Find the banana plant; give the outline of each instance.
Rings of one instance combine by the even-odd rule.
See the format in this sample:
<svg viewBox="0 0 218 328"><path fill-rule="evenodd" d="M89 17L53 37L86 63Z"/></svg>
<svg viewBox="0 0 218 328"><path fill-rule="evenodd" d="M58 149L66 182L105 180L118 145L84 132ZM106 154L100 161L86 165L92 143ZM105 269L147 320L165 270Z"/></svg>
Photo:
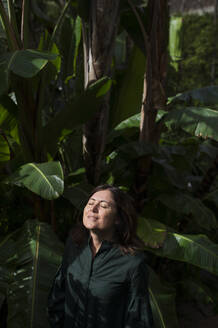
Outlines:
<svg viewBox="0 0 218 328"><path fill-rule="evenodd" d="M60 43L58 37L64 31L71 35L71 47L68 54L74 55L73 70L75 75L81 32L81 18L70 18L71 1L67 1L63 8L51 33L45 30L40 39L36 49L30 49L30 29L27 18L30 11L29 3L23 0L21 11L21 22L17 20L14 7L11 0L7 0L8 11L0 0L0 14L8 44L8 52L0 54L0 71L2 78L0 89L0 157L3 167L7 166L7 170L11 175L10 181L27 187L47 200L57 198L63 191L63 177L59 171L57 175L58 164L50 161L58 155L59 143L63 141L66 136L70 134L75 127L80 126L92 117L102 101L102 97L107 93L110 87L110 82L108 78L104 77L90 84L85 91L78 92L76 97L72 96L72 88L64 88L64 92L68 92L67 96L61 95L61 110L52 104L51 97L55 98L57 85L63 70L64 76L63 86L68 85L72 77L69 67L69 57L66 51L66 45L61 44L57 47L56 42ZM53 180L49 190L45 186L49 184ZM17 169L16 174L11 174ZM44 181L41 186L41 179ZM49 116L49 112L54 113ZM43 162L45 163L42 169Z"/></svg>
<svg viewBox="0 0 218 328"><path fill-rule="evenodd" d="M156 327L178 327L175 311L175 296L179 294L178 285L182 286L183 281L192 279L193 266L197 271L199 276L207 271L213 275L217 275L217 238L215 233L217 226L216 212L217 204L217 186L213 178L208 190L199 192L204 176L212 177L210 169L214 165L217 154L216 111L217 87L211 87L177 96L166 107L164 90L162 84L165 71L165 45L154 59L155 48L150 49L145 39L149 35L154 42L164 43L162 32L167 24L165 6L161 12L160 2L149 1L149 7L142 1L137 1L137 6L131 1L125 1L120 24L133 39L135 44L128 67L119 81L119 74L113 76L118 80L112 84L112 108L109 120L110 131L106 140L105 150L100 156L105 159L101 174L101 182L114 183L130 191L137 198L139 188L134 189L138 163L145 164L142 158L149 159L149 175L146 180L144 174L141 182L146 185L146 197L140 200L141 216L139 222L139 234L144 241L155 273L151 270L150 277L150 294ZM20 39L15 27L11 28L14 15L10 15L12 21L7 21L7 16L0 7L7 36L13 36L9 43L10 51L1 58L1 67L6 72L2 75L6 81L2 89L1 107L0 154L3 166L6 160L10 162L9 169L21 167L14 176L14 182L42 195L45 185L38 184L38 177L48 174L48 183L60 181L63 174L59 174L57 179L39 162L54 158L59 150L64 159L68 150L68 160L72 163L79 147L73 146L74 136L71 131L77 127L81 137L82 133L81 124L86 122L102 104L102 99L111 88L111 81L105 78L89 86L85 92L76 90L71 87L75 78L81 34L81 19L69 16L70 4L67 2L57 23L52 25L35 4L34 9L38 16L47 23L48 29L41 38L37 49L22 48L22 40L26 40L23 44L28 44L27 33L23 32L24 38ZM82 160L77 171L70 171L64 195L76 209L81 209L81 202L92 187L87 183ZM146 61L147 55L147 72L148 103L154 114L150 119L143 102L142 112L146 112L146 120L156 127L158 133L152 141L159 140L159 144L138 141L141 122L140 106L142 97L143 77ZM64 76L63 88L67 101L61 97L60 108L47 101L51 95L46 87L47 80L50 87L57 86L61 71ZM72 1L79 11L86 25L89 9L84 1ZM56 198L62 192L63 183L55 191L54 184L45 194ZM6 279L0 286L0 296L3 301L7 284L8 268L3 270ZM175 276L176 267L181 268L181 281L172 281L167 276L166 271ZM32 189L32 180L26 176L26 172L37 173L37 188ZM28 59L33 75L25 76L29 71L22 61L23 56ZM34 124L28 124L30 113L37 113ZM157 16L164 20L160 30L155 25L158 21ZM23 19L28 16L28 7L23 8ZM67 37L67 45L63 40L58 40L58 35ZM152 12L149 29L146 18ZM201 290L201 278L195 289ZM22 63L22 73L16 63ZM70 39L68 35L75 35L75 40ZM72 141L68 147L64 140ZM155 71L155 67L161 68L160 72ZM28 130L33 126L34 133ZM47 115L51 109L53 115ZM25 101L27 93L30 98ZM66 55L69 47L70 55ZM155 85L155 80L161 83ZM152 108L152 98L155 104ZM133 88L137 84L137 91ZM35 63L38 68L35 72ZM10 11L14 9L9 5ZM114 63L111 67L115 70Z"/></svg>
<svg viewBox="0 0 218 328"><path fill-rule="evenodd" d="M34 193L40 196L45 199L50 200L56 199L63 193L64 187L64 182L63 171L60 162L52 162L48 163L43 163L39 164L35 163L28 163L22 166L15 172L14 172L7 181L21 187L25 187Z"/></svg>
<svg viewBox="0 0 218 328"><path fill-rule="evenodd" d="M152 310L154 322L155 327L158 328L179 327L178 323L178 319L176 313L175 299L176 293L175 289L171 286L163 285L158 276L151 268L149 268L150 280L149 291Z"/></svg>
<svg viewBox="0 0 218 328"><path fill-rule="evenodd" d="M5 274L0 277L0 295L7 299L8 310L7 323L7 327L32 327L30 328L39 327L44 328L49 327L47 320L47 315L46 311L48 291L52 283L53 277L61 260L63 249L63 245L58 239L48 224L40 222L36 220L30 220L25 222L24 226L14 232L5 238L0 244L0 270ZM1 318L2 323L5 318Z"/></svg>

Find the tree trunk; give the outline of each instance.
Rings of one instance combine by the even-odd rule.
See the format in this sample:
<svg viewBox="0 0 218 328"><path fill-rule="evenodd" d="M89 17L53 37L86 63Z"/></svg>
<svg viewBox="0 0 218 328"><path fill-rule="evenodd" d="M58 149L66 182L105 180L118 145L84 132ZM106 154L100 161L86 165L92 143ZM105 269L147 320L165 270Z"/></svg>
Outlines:
<svg viewBox="0 0 218 328"><path fill-rule="evenodd" d="M89 21L87 25L84 21L83 24L84 63L85 88L91 83L104 76L111 76L111 66L115 39L119 21L119 0L97 0L91 2L90 6ZM105 97L101 106L95 115L93 119L84 126L83 143L83 151L87 177L89 183L96 185L99 183L101 172L101 162L102 156L105 146L105 142L107 131L109 111L109 92Z"/></svg>
<svg viewBox="0 0 218 328"><path fill-rule="evenodd" d="M149 0L148 7L149 16L150 20L148 26L147 31L144 31L145 38L146 54L147 61L146 64L146 71L144 79L144 87L141 111L141 119L139 140L141 144L148 143L158 144L161 128L156 122L157 111L165 107L166 103L165 84L167 69L167 65L168 51L167 51L169 27L168 4L168 0ZM143 200L146 196L147 180L151 166L151 156L145 156L144 158L140 158L138 162L136 181L135 191L138 196L138 202L139 211L143 204Z"/></svg>

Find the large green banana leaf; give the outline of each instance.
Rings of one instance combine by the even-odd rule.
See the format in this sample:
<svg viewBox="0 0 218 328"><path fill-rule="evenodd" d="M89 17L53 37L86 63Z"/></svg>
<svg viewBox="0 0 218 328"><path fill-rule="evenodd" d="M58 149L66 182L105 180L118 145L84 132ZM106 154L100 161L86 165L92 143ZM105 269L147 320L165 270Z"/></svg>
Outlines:
<svg viewBox="0 0 218 328"><path fill-rule="evenodd" d="M19 142L18 138L17 125L17 107L13 100L8 96L4 96L0 98L0 128L1 132L0 139L0 162L2 161L6 161L10 160L11 142L11 136L13 136L13 141Z"/></svg>
<svg viewBox="0 0 218 328"><path fill-rule="evenodd" d="M154 153L157 148L155 145L149 144L141 144L138 142L132 141L134 142L125 143L119 147L118 147L116 151L114 151L108 156L111 160L115 158L116 159L117 157L119 161L122 157L125 161L126 159L126 167L128 164L128 160L133 160L145 155L150 155ZM119 170L119 166L117 169Z"/></svg>
<svg viewBox="0 0 218 328"><path fill-rule="evenodd" d="M177 328L178 324L175 305L175 290L172 288L164 286L160 281L158 277L153 270L149 267L149 291L152 310L155 328Z"/></svg>
<svg viewBox="0 0 218 328"><path fill-rule="evenodd" d="M160 222L152 219L146 219L143 217L138 218L138 223L137 232L140 238L144 241L146 245L152 248L158 248L162 246L166 237L166 226Z"/></svg>
<svg viewBox="0 0 218 328"><path fill-rule="evenodd" d="M8 258L3 267L10 271L10 279L5 279L4 284L7 283L7 291L8 313L7 327L12 328L47 328L48 326L46 311L47 299L48 291L51 285L54 275L61 260L61 256L63 252L63 246L52 231L49 225L44 223L40 223L35 220L27 221L21 229L20 229L5 242L0 244L0 259L3 258L5 253ZM13 247L5 247L9 245ZM2 277L0 281L4 280Z"/></svg>
<svg viewBox="0 0 218 328"><path fill-rule="evenodd" d="M116 126L115 126L114 130L117 131L133 128L139 128L140 124L141 114L139 113L136 114L131 116L126 119L125 119Z"/></svg>
<svg viewBox="0 0 218 328"><path fill-rule="evenodd" d="M118 123L110 133L109 137L111 142L115 137L122 135L128 135L128 137L131 133L131 131L132 129L134 134L136 129L137 130L137 134L140 126L141 114L142 113L138 113L131 116L130 116L119 123ZM156 120L159 121L166 113L166 111L160 110L159 110L157 114L157 116ZM127 114L124 109L123 114Z"/></svg>
<svg viewBox="0 0 218 328"><path fill-rule="evenodd" d="M60 33L60 37L59 48L62 55L65 60L62 61L62 70L63 78L66 84L73 77L74 71L74 62L77 58L75 52L75 58L74 55L74 50L76 53L76 45L78 41L77 37L78 37L77 33L76 32L76 20L70 16L66 15L62 25ZM71 59L74 58L74 60Z"/></svg>
<svg viewBox="0 0 218 328"><path fill-rule="evenodd" d="M5 162L9 160L10 160L10 148L7 141L5 140L4 136L0 135L0 162Z"/></svg>
<svg viewBox="0 0 218 328"><path fill-rule="evenodd" d="M11 273L9 267L5 264L9 264L8 263L14 255L16 251L16 246L14 241L13 238L16 233L12 233L3 240L0 243L0 309L5 299L6 299L9 282Z"/></svg>
<svg viewBox="0 0 218 328"><path fill-rule="evenodd" d="M169 208L176 211L178 213L187 215L192 214L193 219L196 224L203 228L207 230L215 229L218 227L218 223L216 218L214 212L204 205L202 201L199 199L195 198L188 194L178 192L174 194L165 194L158 196L158 200L159 200Z"/></svg>
<svg viewBox="0 0 218 328"><path fill-rule="evenodd" d="M66 84L67 84L69 80L76 76L77 64L79 49L80 44L82 35L82 24L80 16L77 16L75 19L70 16L67 15L64 20L61 30L60 41L59 46L62 54L65 59L62 64L63 76L64 79Z"/></svg>
<svg viewBox="0 0 218 328"><path fill-rule="evenodd" d="M18 50L12 53L3 54L0 58L0 62L3 66L8 72L10 71L19 76L26 78L30 78L34 76L46 65L49 60L53 60L57 58L56 54L48 53L30 49L25 49L27 50Z"/></svg>
<svg viewBox="0 0 218 328"><path fill-rule="evenodd" d="M56 54L47 53L34 50L26 49L28 50L18 50L14 52L9 53L5 53L0 56L0 73L2 80L1 79L0 96L9 88L10 78L10 73L12 72L17 75L25 78L29 78L33 77L41 70L42 70L49 60L53 60L56 58Z"/></svg>
<svg viewBox="0 0 218 328"><path fill-rule="evenodd" d="M188 91L182 94L180 94L170 100L170 108L172 108L169 113L164 116L164 120L169 128L181 128L187 132L191 134L196 136L200 136L204 138L210 138L218 140L217 128L218 116L218 112L211 108L217 108L218 98L218 86L209 86L207 87L201 88Z"/></svg>
<svg viewBox="0 0 218 328"><path fill-rule="evenodd" d="M3 131L5 133L9 133L16 127L17 123L18 110L17 106L13 100L8 96L4 96L0 98L0 127Z"/></svg>
<svg viewBox="0 0 218 328"><path fill-rule="evenodd" d="M123 1L122 3L121 1L121 24L126 31L134 42L134 43L144 54L146 51L146 47L145 42L141 28L141 27L137 18L134 12L127 2ZM145 3L137 4L136 4L134 0L133 4L138 13L145 30L147 29L148 21L150 21L146 18L148 17L148 13L147 6L145 6Z"/></svg>
<svg viewBox="0 0 218 328"><path fill-rule="evenodd" d="M64 192L63 196L71 202L75 207L77 209L80 211L82 210L82 209L85 205L88 199L89 194L90 194L93 189L93 186L85 182L80 182L82 183L76 183L68 188L65 189Z"/></svg>
<svg viewBox="0 0 218 328"><path fill-rule="evenodd" d="M77 58L78 60L79 47L82 35L82 22L80 16L77 16L77 17L75 21L74 36L75 34L75 46L74 55L73 64L74 76L76 76Z"/></svg>
<svg viewBox="0 0 218 328"><path fill-rule="evenodd" d="M213 107L217 107L218 101L218 86L209 86L205 87L191 90L178 95L174 97L170 100L170 106L174 106L177 104L182 104L188 106L199 106L208 107L212 106Z"/></svg>
<svg viewBox="0 0 218 328"><path fill-rule="evenodd" d="M218 122L218 111L209 108L203 107L182 107L178 108L175 108L168 113L164 116L164 120L168 128L180 128L189 133L196 136L206 138L210 138L218 141L218 132L217 128Z"/></svg>
<svg viewBox="0 0 218 328"><path fill-rule="evenodd" d="M55 25L60 14L61 9L61 5L60 3L55 1L51 1L43 0L44 1L40 1L40 3L37 1L31 1L31 10L36 17L42 22L46 25L50 27Z"/></svg>
<svg viewBox="0 0 218 328"><path fill-rule="evenodd" d="M195 300L199 305L202 301L203 304L208 304L215 305L217 293L214 293L214 289L210 289L207 285L203 283L196 277L193 278L195 279L191 278L183 280L178 283L180 290L184 292L184 293L188 299Z"/></svg>
<svg viewBox="0 0 218 328"><path fill-rule="evenodd" d="M29 163L22 166L11 176L9 182L15 184L19 186L24 186L33 192L37 194L46 199L51 200L59 197L63 192L64 188L63 173L62 168L60 162L50 162L46 163Z"/></svg>
<svg viewBox="0 0 218 328"><path fill-rule="evenodd" d="M155 250L151 248L145 248L159 256L164 257L175 260L189 263L200 268L208 271L218 276L218 245L214 243L205 235L201 235L181 234L172 232L168 232L163 247Z"/></svg>
<svg viewBox="0 0 218 328"><path fill-rule="evenodd" d="M47 150L53 157L56 152L58 148L58 142L63 139L66 135L71 133L74 128L78 126L83 124L92 117L94 113L98 108L103 96L107 93L111 86L111 80L105 77L90 85L84 93L69 103L44 127L43 136L43 140L46 145Z"/></svg>
<svg viewBox="0 0 218 328"><path fill-rule="evenodd" d="M112 110L110 117L110 125L114 127L119 123L125 119L126 119L134 114L139 113L141 109L142 94L143 88L143 83L145 68L145 64L146 60L142 52L136 47L134 49L124 76L120 79L118 79L116 88L114 90L112 97L114 98L114 102Z"/></svg>

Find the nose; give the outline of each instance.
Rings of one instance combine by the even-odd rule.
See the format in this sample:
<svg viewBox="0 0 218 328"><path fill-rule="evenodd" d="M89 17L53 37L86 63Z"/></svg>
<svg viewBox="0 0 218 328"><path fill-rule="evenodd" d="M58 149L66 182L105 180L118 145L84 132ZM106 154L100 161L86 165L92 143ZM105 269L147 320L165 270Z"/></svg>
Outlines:
<svg viewBox="0 0 218 328"><path fill-rule="evenodd" d="M98 212L99 205L98 201L97 203L94 203L92 207L92 211L96 213L97 212Z"/></svg>

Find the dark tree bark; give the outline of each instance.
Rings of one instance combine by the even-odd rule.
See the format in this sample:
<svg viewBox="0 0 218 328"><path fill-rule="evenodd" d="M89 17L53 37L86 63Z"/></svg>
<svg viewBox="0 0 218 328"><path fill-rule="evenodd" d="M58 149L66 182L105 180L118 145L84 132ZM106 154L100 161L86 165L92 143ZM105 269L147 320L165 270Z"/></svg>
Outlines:
<svg viewBox="0 0 218 328"><path fill-rule="evenodd" d="M157 126L155 122L158 109L164 108L166 104L165 83L167 68L167 58L168 54L167 50L168 42L168 7L167 0L150 1L148 5L149 11L149 15L151 18L148 29L146 41L146 53L147 61L144 85L144 91L141 112L140 141L156 143L159 138L159 134L157 134Z"/></svg>
<svg viewBox="0 0 218 328"><path fill-rule="evenodd" d="M104 76L111 76L111 65L115 39L119 21L119 0L97 0L91 2L90 6L89 21L87 25L84 21L83 24L84 59L85 84L85 88L91 83ZM105 97L101 106L93 119L85 125L83 137L83 151L87 177L89 183L96 185L99 183L101 172L101 166L102 156L105 146L105 142L107 131L109 111L109 92Z"/></svg>
<svg viewBox="0 0 218 328"><path fill-rule="evenodd" d="M169 24L168 7L168 0L157 0L155 1L149 0L148 6L149 18L148 27L146 31L144 28L144 37L146 52L146 67L144 81L144 87L141 111L140 135L139 140L141 144L149 143L154 144L158 143L161 131L161 126L156 123L157 111L165 107L166 105L165 82L167 71L167 63L168 53L167 49L168 43L168 28ZM143 200L146 198L147 179L151 168L151 156L146 156L139 159L134 190L137 196L139 210L143 207Z"/></svg>

